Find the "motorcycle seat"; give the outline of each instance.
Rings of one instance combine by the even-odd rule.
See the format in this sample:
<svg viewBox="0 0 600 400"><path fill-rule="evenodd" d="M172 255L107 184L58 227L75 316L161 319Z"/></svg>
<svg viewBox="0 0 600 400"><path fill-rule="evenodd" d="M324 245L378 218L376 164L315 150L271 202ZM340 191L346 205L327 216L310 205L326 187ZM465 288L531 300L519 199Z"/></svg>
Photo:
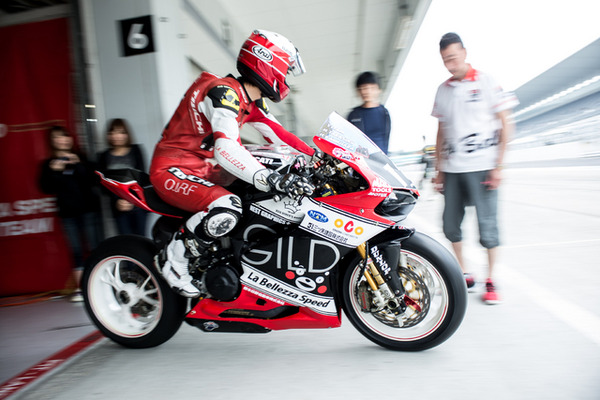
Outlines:
<svg viewBox="0 0 600 400"><path fill-rule="evenodd" d="M142 171L134 169L115 169L106 171L106 173L99 173L102 179L108 179L114 181L127 188L127 194L134 197L139 201L145 204L150 210L160 214L178 217L188 217L191 213L178 208L167 203L161 199L154 189L148 174ZM143 195L140 197L140 190Z"/></svg>

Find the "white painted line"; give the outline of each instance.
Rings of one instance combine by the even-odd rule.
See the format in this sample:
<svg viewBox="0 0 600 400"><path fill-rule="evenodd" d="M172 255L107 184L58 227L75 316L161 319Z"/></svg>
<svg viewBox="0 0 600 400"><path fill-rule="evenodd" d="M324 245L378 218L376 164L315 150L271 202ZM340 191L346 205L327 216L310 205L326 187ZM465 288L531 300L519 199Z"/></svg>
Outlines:
<svg viewBox="0 0 600 400"><path fill-rule="evenodd" d="M500 264L497 269L502 271L502 275L508 279L511 285L519 286L520 292L528 296L537 304L544 309L550 312L571 327L575 329L598 345L600 346L600 318L571 301L565 298L564 294L549 290L539 285L532 280L508 267Z"/></svg>
<svg viewBox="0 0 600 400"><path fill-rule="evenodd" d="M510 249L525 248L543 246L549 246L553 247L560 246L578 244L587 243L600 242L600 238L598 239L592 239L572 241L554 242L535 243L519 245L502 245L500 249Z"/></svg>
<svg viewBox="0 0 600 400"><path fill-rule="evenodd" d="M512 286L517 286L519 291L529 297L539 306L549 312L572 328L576 330L596 344L600 346L600 318L577 304L569 300L559 293L547 289L502 263L498 263L494 269L500 277ZM487 269L487 260L482 247L463 242L463 255L467 264L475 266L485 264ZM558 246L568 244L599 242L600 238L576 241L547 243L541 243L526 245L501 246L500 250L528 247L543 246ZM435 232L441 229L418 215L411 215L412 222L421 227L425 231ZM441 242L448 247L448 243Z"/></svg>

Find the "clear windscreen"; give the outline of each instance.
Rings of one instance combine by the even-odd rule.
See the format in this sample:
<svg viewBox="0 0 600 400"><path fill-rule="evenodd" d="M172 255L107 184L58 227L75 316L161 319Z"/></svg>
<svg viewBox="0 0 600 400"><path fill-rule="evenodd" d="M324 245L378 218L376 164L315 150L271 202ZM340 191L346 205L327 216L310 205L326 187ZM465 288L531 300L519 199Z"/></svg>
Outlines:
<svg viewBox="0 0 600 400"><path fill-rule="evenodd" d="M359 129L352 124L337 113L332 112L321 128L318 136L336 145L345 150L359 154L363 157L370 169L377 175L383 178L394 188L415 188L411 181L402 173L380 148Z"/></svg>

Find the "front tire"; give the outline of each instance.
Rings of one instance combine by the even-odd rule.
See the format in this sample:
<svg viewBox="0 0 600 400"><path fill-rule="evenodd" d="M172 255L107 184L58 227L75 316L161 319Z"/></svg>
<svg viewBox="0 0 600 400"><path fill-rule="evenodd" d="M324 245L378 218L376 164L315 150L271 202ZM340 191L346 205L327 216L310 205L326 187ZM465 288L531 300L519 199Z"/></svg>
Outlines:
<svg viewBox="0 0 600 400"><path fill-rule="evenodd" d="M145 348L157 346L170 339L180 327L186 310L186 300L173 292L155 269L152 259L158 250L149 239L137 236L119 236L108 239L93 251L87 262L83 273L81 286L87 313L101 332L115 342L130 348Z"/></svg>
<svg viewBox="0 0 600 400"><path fill-rule="evenodd" d="M364 311L360 301L361 290L365 290L364 278L361 260L357 259L346 269L342 282L342 306L348 318L358 331L370 340L379 345L390 349L404 351L418 351L435 347L449 338L458 328L466 312L467 298L466 285L458 263L448 250L429 236L416 232L409 238L402 242L401 253L398 271L406 293L407 310L398 318L385 310L375 312Z"/></svg>

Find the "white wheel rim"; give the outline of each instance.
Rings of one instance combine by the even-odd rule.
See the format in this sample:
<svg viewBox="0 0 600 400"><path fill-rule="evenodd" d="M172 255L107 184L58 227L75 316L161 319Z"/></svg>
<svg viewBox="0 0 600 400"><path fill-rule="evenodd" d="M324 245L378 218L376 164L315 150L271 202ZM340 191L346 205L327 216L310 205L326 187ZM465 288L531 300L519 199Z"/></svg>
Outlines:
<svg viewBox="0 0 600 400"><path fill-rule="evenodd" d="M88 300L94 315L105 328L119 336L133 338L143 336L153 330L160 320L163 308L162 295L155 277L141 262L122 255L105 259L98 263L90 274L87 286L88 292ZM131 282L133 276L137 282Z"/></svg>
<svg viewBox="0 0 600 400"><path fill-rule="evenodd" d="M427 289L429 290L430 302L427 314L417 325L409 327L395 327L384 324L371 313L361 311L361 306L357 298L355 290L358 279L362 279L362 268L355 268L350 279L351 304L355 314L369 330L378 335L394 341L410 342L425 338L435 332L443 322L448 312L449 296L447 287L438 270L428 261L416 254L402 249L402 255L407 257L407 265L427 283ZM404 314L409 317L414 311L409 307ZM407 290L407 296L411 296L411 291Z"/></svg>

